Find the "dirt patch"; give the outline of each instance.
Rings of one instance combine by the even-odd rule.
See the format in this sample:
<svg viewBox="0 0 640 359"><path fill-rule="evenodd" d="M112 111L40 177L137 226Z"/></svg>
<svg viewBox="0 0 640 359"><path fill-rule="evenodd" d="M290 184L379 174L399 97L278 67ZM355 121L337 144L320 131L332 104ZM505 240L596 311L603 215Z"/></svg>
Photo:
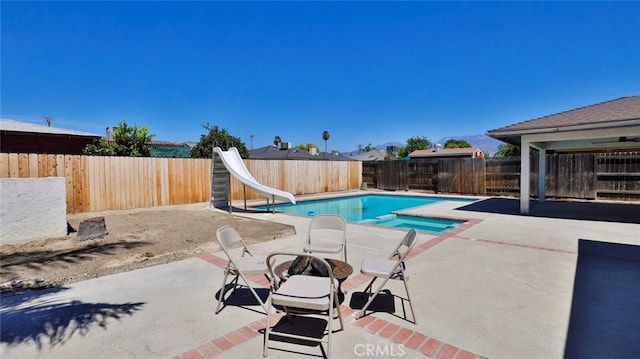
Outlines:
<svg viewBox="0 0 640 359"><path fill-rule="evenodd" d="M295 234L293 227L287 225L233 216L221 211L208 209L206 203L193 205L161 207L156 209L117 211L73 215L69 215L67 219L71 228L77 230L81 221L93 217L104 217L109 234L106 239L94 241L78 241L76 231L64 237L35 241L20 245L0 245L0 292L29 288L41 288L59 285L183 259L205 252L219 251L215 235L216 230L223 225L231 225L240 233L248 244L271 240Z"/></svg>

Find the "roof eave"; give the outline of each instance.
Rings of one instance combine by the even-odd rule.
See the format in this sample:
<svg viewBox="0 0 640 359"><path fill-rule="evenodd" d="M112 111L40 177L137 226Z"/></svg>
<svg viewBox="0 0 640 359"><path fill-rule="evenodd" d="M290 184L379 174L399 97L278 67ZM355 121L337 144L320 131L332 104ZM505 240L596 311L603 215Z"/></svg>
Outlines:
<svg viewBox="0 0 640 359"><path fill-rule="evenodd" d="M496 130L491 130L487 132L487 136L512 144L519 145L520 143L520 139L521 135L551 133L598 129L613 128L619 128L635 126L640 126L640 118L636 118L634 119L620 120L612 122L607 122L605 127L603 123L562 126L539 128L530 129Z"/></svg>

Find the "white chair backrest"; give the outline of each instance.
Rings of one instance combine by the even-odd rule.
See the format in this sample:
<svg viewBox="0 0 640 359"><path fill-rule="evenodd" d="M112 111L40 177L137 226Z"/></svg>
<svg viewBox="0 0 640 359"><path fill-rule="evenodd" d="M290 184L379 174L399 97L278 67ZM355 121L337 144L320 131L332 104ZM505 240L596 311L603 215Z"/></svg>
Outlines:
<svg viewBox="0 0 640 359"><path fill-rule="evenodd" d="M237 231L233 227L226 225L220 228L219 228L216 234L219 243L225 253L230 260L231 258L230 250L232 245L238 242L242 245L242 250L241 257L244 257L245 254L252 256L244 241Z"/></svg>
<svg viewBox="0 0 640 359"><path fill-rule="evenodd" d="M389 259L393 259L395 256L400 261L404 260L415 244L415 240L418 232L414 229L410 229L407 233L403 238L396 248L392 253Z"/></svg>
<svg viewBox="0 0 640 359"><path fill-rule="evenodd" d="M318 215L312 219L310 225L309 230L316 229L323 229L340 230L344 231L346 228L346 223L343 217L336 215Z"/></svg>

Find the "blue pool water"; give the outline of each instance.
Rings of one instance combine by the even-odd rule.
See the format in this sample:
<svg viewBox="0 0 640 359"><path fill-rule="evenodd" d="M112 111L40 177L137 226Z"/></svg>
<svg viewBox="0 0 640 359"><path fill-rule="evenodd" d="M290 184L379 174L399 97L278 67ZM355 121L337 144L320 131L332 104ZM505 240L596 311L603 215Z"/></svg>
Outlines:
<svg viewBox="0 0 640 359"><path fill-rule="evenodd" d="M383 226L387 226L396 228L411 229L415 229L419 231L423 231L441 233L455 227L465 222L461 220L456 220L430 217L426 217L402 215L390 214L373 219L361 221L358 223L365 223Z"/></svg>
<svg viewBox="0 0 640 359"><path fill-rule="evenodd" d="M295 204L279 204L275 206L277 211L287 213L310 216L322 214L338 214L344 217L346 221L367 223L400 228L412 228L434 232L441 232L463 222L459 221L433 218L399 215L394 217L393 222L389 216L392 212L442 201L454 201L468 204L476 199L468 199L448 197L411 196L397 195L387 195L369 194L362 195L325 199L299 202ZM260 206L259 209L268 209L272 207Z"/></svg>

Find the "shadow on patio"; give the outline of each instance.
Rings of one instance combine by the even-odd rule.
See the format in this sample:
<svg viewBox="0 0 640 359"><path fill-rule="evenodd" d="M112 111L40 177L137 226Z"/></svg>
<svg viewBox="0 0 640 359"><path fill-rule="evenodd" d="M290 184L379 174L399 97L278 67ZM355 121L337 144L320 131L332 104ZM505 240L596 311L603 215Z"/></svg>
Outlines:
<svg viewBox="0 0 640 359"><path fill-rule="evenodd" d="M565 358L637 358L640 353L640 342L637 337L640 332L640 246L602 242L580 239L579 244L570 318L565 348Z"/></svg>
<svg viewBox="0 0 640 359"><path fill-rule="evenodd" d="M529 216L552 218L582 220L615 222L640 224L640 204L613 203L593 202L581 202L548 200L542 203L532 200ZM515 198L490 198L485 200L480 201L467 205L458 208L458 210L514 215L520 215L519 199Z"/></svg>
<svg viewBox="0 0 640 359"><path fill-rule="evenodd" d="M0 333L0 342L10 345L18 345L25 342L33 341L39 351L46 344L52 347L57 345L61 345L75 335L85 336L91 328L99 328L106 329L112 319L119 320L125 315L131 316L136 311L140 310L144 303L127 303L121 304L99 303L85 303L77 300L61 302L51 299L41 300L37 297L42 297L66 290L68 288L61 287L44 290L29 291L21 295L3 295L0 307L0 325L2 329ZM27 306L23 304L34 300L40 301L39 303Z"/></svg>

